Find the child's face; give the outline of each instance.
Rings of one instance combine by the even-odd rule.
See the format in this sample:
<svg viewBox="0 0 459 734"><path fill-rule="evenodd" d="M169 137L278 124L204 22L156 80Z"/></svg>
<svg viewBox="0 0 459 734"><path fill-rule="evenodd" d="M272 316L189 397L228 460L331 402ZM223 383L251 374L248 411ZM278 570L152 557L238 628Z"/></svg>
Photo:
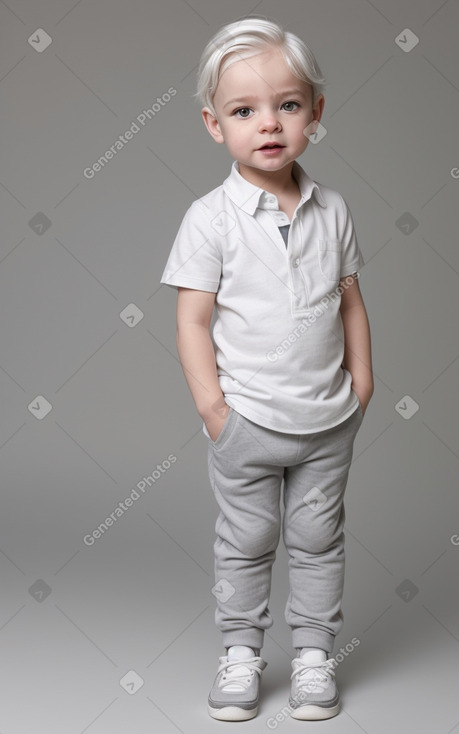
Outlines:
<svg viewBox="0 0 459 734"><path fill-rule="evenodd" d="M296 77L290 70L279 49L272 48L262 52L256 56L235 62L222 74L214 98L216 119L208 108L203 108L202 115L209 132L218 143L225 143L232 157L241 164L266 172L274 172L282 169L303 153L309 143L307 135L316 130L310 125L313 120L320 120L325 100L321 94L312 107L312 86ZM276 142L282 147L263 149L264 144Z"/></svg>

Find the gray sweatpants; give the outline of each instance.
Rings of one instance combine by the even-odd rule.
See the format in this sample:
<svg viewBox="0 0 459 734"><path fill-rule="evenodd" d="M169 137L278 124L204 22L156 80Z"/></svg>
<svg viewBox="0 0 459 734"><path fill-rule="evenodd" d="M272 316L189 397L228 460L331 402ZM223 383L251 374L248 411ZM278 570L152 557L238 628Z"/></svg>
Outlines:
<svg viewBox="0 0 459 734"><path fill-rule="evenodd" d="M352 457L354 439L361 424L363 415L360 404L356 411L338 426L315 433L299 435L282 433L257 425L231 408L221 432L215 442L208 438L208 465L210 482L220 509L216 525L214 594L217 600L215 623L222 633L224 648L239 644L258 649L263 647L264 631L274 623L268 607L271 587L271 572L281 531L281 486L284 479L283 539L289 558L290 591L285 610L285 618L292 631L292 648L315 647L332 652L334 639L344 623L341 608L344 577L344 529L345 513L343 499Z"/></svg>

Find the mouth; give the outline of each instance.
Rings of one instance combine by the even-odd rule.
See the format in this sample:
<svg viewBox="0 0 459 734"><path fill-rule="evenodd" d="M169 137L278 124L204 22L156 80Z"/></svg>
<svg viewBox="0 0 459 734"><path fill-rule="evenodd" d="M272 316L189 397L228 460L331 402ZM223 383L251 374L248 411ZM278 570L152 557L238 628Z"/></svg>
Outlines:
<svg viewBox="0 0 459 734"><path fill-rule="evenodd" d="M258 149L259 150L279 149L286 147L282 145L274 142L271 143L267 143Z"/></svg>

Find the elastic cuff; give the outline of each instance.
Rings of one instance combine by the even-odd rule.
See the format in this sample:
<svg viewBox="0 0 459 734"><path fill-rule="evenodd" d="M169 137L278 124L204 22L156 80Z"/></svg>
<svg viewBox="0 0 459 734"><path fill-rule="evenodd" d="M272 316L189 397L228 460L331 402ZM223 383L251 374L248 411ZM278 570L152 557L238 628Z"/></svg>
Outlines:
<svg viewBox="0 0 459 734"><path fill-rule="evenodd" d="M335 638L333 635L313 628L297 628L292 631L292 645L294 649L298 648L309 647L321 649L328 653L332 653Z"/></svg>
<svg viewBox="0 0 459 734"><path fill-rule="evenodd" d="M244 645L256 649L261 649L263 647L264 637L264 630L256 628L247 628L245 629L237 630L223 633L222 638L222 643L224 648L228 648L235 645Z"/></svg>

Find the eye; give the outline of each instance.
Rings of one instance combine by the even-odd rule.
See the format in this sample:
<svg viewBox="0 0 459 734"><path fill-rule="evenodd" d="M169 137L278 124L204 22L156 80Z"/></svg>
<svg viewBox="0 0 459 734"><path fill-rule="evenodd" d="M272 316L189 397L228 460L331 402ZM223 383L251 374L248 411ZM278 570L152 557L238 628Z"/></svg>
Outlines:
<svg viewBox="0 0 459 734"><path fill-rule="evenodd" d="M251 109L247 107L243 108L241 108L235 111L235 113L234 113L236 117L239 117L239 119L247 119L250 115Z"/></svg>
<svg viewBox="0 0 459 734"><path fill-rule="evenodd" d="M296 102L292 101L286 101L288 102L283 103L282 108L286 109L286 111L291 112L289 111L294 111L294 109L299 108L300 105ZM293 108L291 107L294 106Z"/></svg>

